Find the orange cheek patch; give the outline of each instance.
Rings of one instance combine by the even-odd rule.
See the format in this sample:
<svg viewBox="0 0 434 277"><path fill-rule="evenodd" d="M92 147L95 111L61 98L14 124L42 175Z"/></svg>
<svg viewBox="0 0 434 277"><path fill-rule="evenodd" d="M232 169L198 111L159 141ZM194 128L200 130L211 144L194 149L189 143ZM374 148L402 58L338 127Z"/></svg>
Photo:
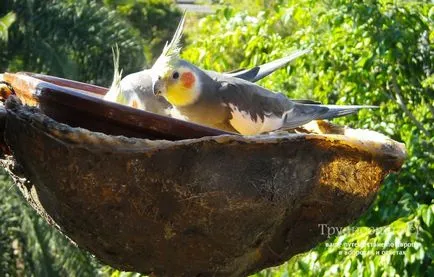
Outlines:
<svg viewBox="0 0 434 277"><path fill-rule="evenodd" d="M191 88L193 85L195 81L195 79L194 75L190 72L184 72L186 73L182 73L181 77L181 81L184 87L189 88Z"/></svg>

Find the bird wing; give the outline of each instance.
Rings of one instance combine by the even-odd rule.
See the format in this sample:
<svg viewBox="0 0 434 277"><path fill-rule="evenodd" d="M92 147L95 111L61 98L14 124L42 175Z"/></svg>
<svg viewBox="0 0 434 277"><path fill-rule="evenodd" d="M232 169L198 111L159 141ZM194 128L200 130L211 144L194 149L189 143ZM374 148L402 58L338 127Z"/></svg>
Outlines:
<svg viewBox="0 0 434 277"><path fill-rule="evenodd" d="M292 107L293 103L283 95L274 93L253 83L240 79L228 76L221 75L214 79L219 85L216 93L222 104L229 108L231 117L229 121L233 128L242 134L249 135L266 132L281 128L283 123L282 119L285 112Z"/></svg>
<svg viewBox="0 0 434 277"><path fill-rule="evenodd" d="M305 99L289 99L292 101L296 103L305 104L316 104L320 105L322 103L317 101Z"/></svg>
<svg viewBox="0 0 434 277"><path fill-rule="evenodd" d="M246 80L251 82L255 82L269 75L277 70L286 66L292 61L297 58L310 52L311 52L311 49L307 49L305 50L298 50L285 57L275 60L274 61L257 66L250 69L241 69L231 72L225 73L230 76Z"/></svg>
<svg viewBox="0 0 434 277"><path fill-rule="evenodd" d="M248 69L242 68L233 71L221 73L210 70L205 71L209 76L214 77L214 75L224 74L225 76L237 78L252 82L256 82L260 80L274 72L288 65L292 61L297 58L307 53L311 52L311 49L304 50L298 50L285 57L257 66Z"/></svg>

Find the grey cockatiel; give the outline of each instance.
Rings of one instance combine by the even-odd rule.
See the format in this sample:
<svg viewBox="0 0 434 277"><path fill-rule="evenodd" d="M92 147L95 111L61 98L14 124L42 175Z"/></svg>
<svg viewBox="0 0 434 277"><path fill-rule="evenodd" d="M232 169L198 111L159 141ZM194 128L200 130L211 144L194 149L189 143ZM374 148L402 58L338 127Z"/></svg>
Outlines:
<svg viewBox="0 0 434 277"><path fill-rule="evenodd" d="M161 95L179 111L188 120L209 126L246 135L252 135L276 130L282 128L294 128L307 123L313 120L328 119L355 113L362 108L370 108L374 106L348 106L322 105L307 101L294 101L279 93L275 93L248 81L225 74L220 74L215 72L205 71L184 60L179 58L180 46L180 34L177 34L165 48L153 67L153 78L155 82L153 89L156 95Z"/></svg>
<svg viewBox="0 0 434 277"><path fill-rule="evenodd" d="M153 73L155 68L147 69L126 76L122 79L122 73L119 69L119 49L116 47L113 52L114 62L114 73L113 82L108 93L104 97L105 100L119 103L163 115L171 115L171 104L162 97L158 97L153 94L153 78L157 75ZM223 73L224 75L243 79L251 82L255 82L267 76L277 70L287 65L295 59L311 51L309 50L298 50L283 58L249 69L241 69L233 72ZM185 14L181 20L175 33L174 38L180 38L184 24L185 18ZM206 71L210 74L220 74L212 71Z"/></svg>

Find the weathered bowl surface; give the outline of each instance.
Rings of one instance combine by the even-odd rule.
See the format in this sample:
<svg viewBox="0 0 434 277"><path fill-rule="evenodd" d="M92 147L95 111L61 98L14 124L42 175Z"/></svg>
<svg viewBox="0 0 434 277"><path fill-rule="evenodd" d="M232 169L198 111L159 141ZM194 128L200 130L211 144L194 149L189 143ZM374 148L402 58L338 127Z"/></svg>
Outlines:
<svg viewBox="0 0 434 277"><path fill-rule="evenodd" d="M345 226L363 213L373 200L385 175L400 168L405 157L404 146L372 131L333 128L323 122L320 129L342 134L281 134L246 137L231 135L174 141L138 139L107 135L61 124L40 113L37 109L23 106L12 96L6 105L5 141L13 154L2 162L10 171L29 202L47 219L81 247L89 251L104 262L120 269L164 276L244 276L264 268L284 262L294 255L307 250L327 238L318 225Z"/></svg>

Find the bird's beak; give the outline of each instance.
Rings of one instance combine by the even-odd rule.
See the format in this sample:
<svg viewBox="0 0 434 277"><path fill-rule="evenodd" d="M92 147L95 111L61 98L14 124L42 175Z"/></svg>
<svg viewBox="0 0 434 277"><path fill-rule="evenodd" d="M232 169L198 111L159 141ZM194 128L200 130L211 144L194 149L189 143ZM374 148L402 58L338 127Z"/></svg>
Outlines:
<svg viewBox="0 0 434 277"><path fill-rule="evenodd" d="M154 95L158 96L160 95L164 95L166 91L166 86L164 81L160 78L158 78L155 82L153 86L153 91Z"/></svg>

